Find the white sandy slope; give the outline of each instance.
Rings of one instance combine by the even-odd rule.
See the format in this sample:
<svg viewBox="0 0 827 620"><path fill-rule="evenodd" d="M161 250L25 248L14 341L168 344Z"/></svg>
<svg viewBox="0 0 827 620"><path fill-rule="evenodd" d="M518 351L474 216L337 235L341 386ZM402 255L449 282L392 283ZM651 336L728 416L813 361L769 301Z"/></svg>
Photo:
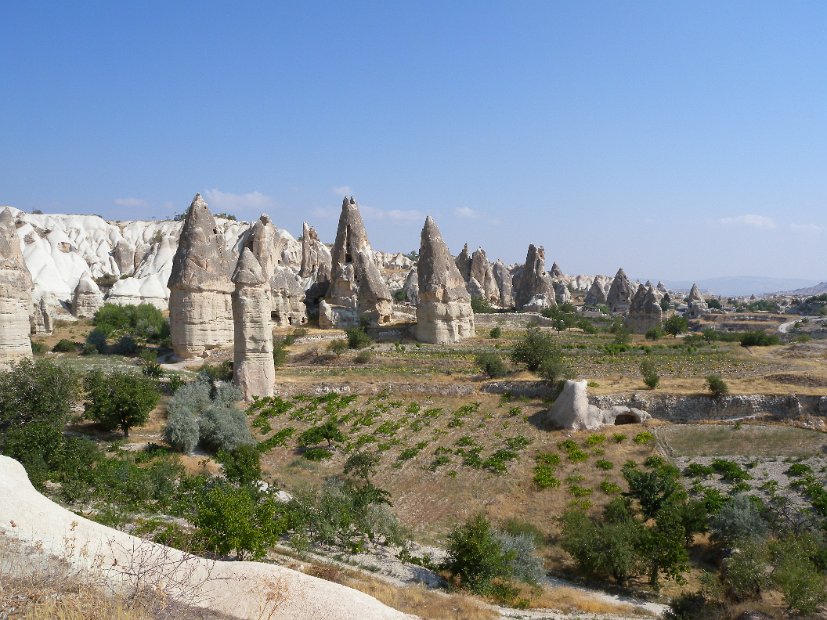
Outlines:
<svg viewBox="0 0 827 620"><path fill-rule="evenodd" d="M239 618L278 618L347 620L411 618L358 591L276 565L253 562L236 562L212 561L184 554L177 550L145 541L78 516L49 500L33 488L21 464L0 454L0 533L30 544L69 562L93 583L101 583L126 593L134 591L136 580L141 579L143 585L188 604Z"/></svg>

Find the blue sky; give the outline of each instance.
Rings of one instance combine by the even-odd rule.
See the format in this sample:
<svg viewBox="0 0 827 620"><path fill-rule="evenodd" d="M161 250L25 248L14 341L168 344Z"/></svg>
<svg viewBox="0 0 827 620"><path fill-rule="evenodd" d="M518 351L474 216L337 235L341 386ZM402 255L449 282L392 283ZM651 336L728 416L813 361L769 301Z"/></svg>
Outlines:
<svg viewBox="0 0 827 620"><path fill-rule="evenodd" d="M199 190L216 211L231 211L246 219L267 210L277 224L299 235L303 219L316 226L322 238L332 242L342 194L353 193L361 205L374 248L405 251L417 248L424 215L433 214L455 254L465 241L509 262L523 260L528 242L545 246L549 265L555 259L567 273L614 273L621 264L628 273L676 280L745 274L827 280L827 7L824 2L260 2L85 2L79 3L3 2L0 10L0 203L49 212L97 213L109 218L165 217L184 210Z"/></svg>

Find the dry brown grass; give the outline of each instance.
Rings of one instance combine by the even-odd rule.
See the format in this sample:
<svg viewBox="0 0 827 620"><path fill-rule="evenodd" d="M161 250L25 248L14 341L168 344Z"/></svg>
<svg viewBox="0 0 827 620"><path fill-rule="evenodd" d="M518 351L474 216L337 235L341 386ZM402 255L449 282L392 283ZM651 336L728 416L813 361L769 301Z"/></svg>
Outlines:
<svg viewBox="0 0 827 620"><path fill-rule="evenodd" d="M630 605L600 600L585 592L572 588L558 587L556 588L544 588L540 596L531 600L531 607L558 610L565 613L578 614L582 613L619 615L624 617L649 616L646 612Z"/></svg>
<svg viewBox="0 0 827 620"><path fill-rule="evenodd" d="M686 424L664 426L658 429L658 435L667 445L675 456L748 456L761 457L810 456L824 454L827 449L827 435L816 431L797 428L791 426L744 424L740 426L719 424Z"/></svg>

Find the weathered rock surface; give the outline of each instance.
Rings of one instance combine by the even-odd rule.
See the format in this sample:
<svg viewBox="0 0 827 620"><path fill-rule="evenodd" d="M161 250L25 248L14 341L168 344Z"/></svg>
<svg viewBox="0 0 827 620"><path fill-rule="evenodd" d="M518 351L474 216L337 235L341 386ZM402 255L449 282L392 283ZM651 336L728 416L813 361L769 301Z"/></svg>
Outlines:
<svg viewBox="0 0 827 620"><path fill-rule="evenodd" d="M356 201L352 197L344 199L331 258L332 262L330 285L324 305L320 305L320 327L345 327L358 324L361 317L365 317L374 325L391 323L393 314L391 293L373 258L373 254Z"/></svg>
<svg viewBox="0 0 827 620"><path fill-rule="evenodd" d="M325 244L320 241L316 230L304 221L303 226L301 246L302 250L301 257L301 264L299 276L303 278L312 278L315 282L328 281L330 274L331 262L332 260L330 251Z"/></svg>
<svg viewBox="0 0 827 620"><path fill-rule="evenodd" d="M565 283L560 281L553 281L553 285L555 293L555 300L558 306L559 305L571 303L572 299L571 293L569 289Z"/></svg>
<svg viewBox="0 0 827 620"><path fill-rule="evenodd" d="M469 281L474 280L478 283L484 299L493 304L501 305L500 292L490 263L483 248L479 248L471 255L470 276Z"/></svg>
<svg viewBox="0 0 827 620"><path fill-rule="evenodd" d="M650 283L647 289L643 284L639 286L631 302L628 314L625 320L625 324L628 329L635 333L643 334L655 327L659 327L662 322L662 310L654 290Z"/></svg>
<svg viewBox="0 0 827 620"><path fill-rule="evenodd" d="M647 421L651 416L645 411L623 405L610 405L604 409L590 403L587 391L587 380L579 381L567 380L562 391L551 407L542 417L543 423L550 427L571 430L594 430L603 426L626 423Z"/></svg>
<svg viewBox="0 0 827 620"><path fill-rule="evenodd" d="M607 302L606 294L600 281L596 278L595 278L585 298L584 303L587 306L592 306L605 305Z"/></svg>
<svg viewBox="0 0 827 620"><path fill-rule="evenodd" d="M415 306L419 304L418 268L414 265L409 272L404 283L403 290L406 302Z"/></svg>
<svg viewBox="0 0 827 620"><path fill-rule="evenodd" d="M250 400L254 397L272 396L274 392L275 374L271 320L270 285L265 271L249 248L245 248L242 252L232 277L235 289L232 295L232 306L234 326L234 383L242 390L245 400Z"/></svg>
<svg viewBox="0 0 827 620"><path fill-rule="evenodd" d="M699 318L708 313L709 313L709 307L695 282L693 285L687 298L687 315L691 318Z"/></svg>
<svg viewBox="0 0 827 620"><path fill-rule="evenodd" d="M465 243L461 251L455 259L455 263L463 280L467 282L471 276L471 257L467 243Z"/></svg>
<svg viewBox="0 0 827 620"><path fill-rule="evenodd" d="M31 291L32 281L21 250L14 217L9 209L4 209L0 215L0 367L32 356L30 336L30 313L32 305Z"/></svg>
<svg viewBox="0 0 827 620"><path fill-rule="evenodd" d="M512 276L508 269L501 260L497 260L492 267L492 271L498 291L499 299L499 305L504 308L509 308L514 305L512 283Z"/></svg>
<svg viewBox="0 0 827 620"><path fill-rule="evenodd" d="M470 303L470 296L466 289L464 280L441 236L440 232L434 220L428 216L422 229L418 268L418 284L419 304L417 308L417 318L416 335L418 340L429 343L444 344L454 343L464 338L472 337L475 333L474 316Z"/></svg>
<svg viewBox="0 0 827 620"><path fill-rule="evenodd" d="M88 275L84 275L79 281L72 298L71 311L76 318L92 318L100 307L104 304L104 299L99 287Z"/></svg>
<svg viewBox="0 0 827 620"><path fill-rule="evenodd" d="M566 277L557 263L553 262L551 269L549 270L549 274L552 279L562 279Z"/></svg>
<svg viewBox="0 0 827 620"><path fill-rule="evenodd" d="M305 291L299 277L288 268L282 265L281 243L274 225L266 214L262 214L250 230L245 246L250 249L258 262L270 288L271 316L273 324L282 327L290 325L301 325L307 323L307 314L305 304Z"/></svg>
<svg viewBox="0 0 827 620"><path fill-rule="evenodd" d="M534 311L539 311L546 307L556 306L554 287L550 277L545 270L545 255L543 247L536 247L531 243L528 248L525 264L513 278L513 298L517 308Z"/></svg>
<svg viewBox="0 0 827 620"><path fill-rule="evenodd" d="M230 279L230 257L218 232L214 218L201 195L197 193L185 217L168 284L169 289L170 333L174 354L183 359L201 355L208 349L230 345L233 341L232 294L234 287Z"/></svg>
<svg viewBox="0 0 827 620"><path fill-rule="evenodd" d="M47 335L53 333L54 327L54 320L52 311L58 303L50 293L44 293L39 300L33 303L30 315L30 326L31 334L36 335Z"/></svg>
<svg viewBox="0 0 827 620"><path fill-rule="evenodd" d="M617 314L624 314L628 311L633 293L631 283L621 267L615 276L613 280L607 296L607 303L611 312Z"/></svg>

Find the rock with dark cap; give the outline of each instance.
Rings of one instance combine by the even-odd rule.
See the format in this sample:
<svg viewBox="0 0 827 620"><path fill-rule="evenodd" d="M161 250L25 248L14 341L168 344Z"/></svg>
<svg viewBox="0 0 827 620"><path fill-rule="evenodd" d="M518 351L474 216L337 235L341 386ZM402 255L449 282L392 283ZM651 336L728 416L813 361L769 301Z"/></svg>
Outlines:
<svg viewBox="0 0 827 620"><path fill-rule="evenodd" d="M470 296L466 289L466 284L449 251L434 220L428 215L421 233L421 243L417 270L419 302L417 309L417 322L416 331L417 339L423 342L442 344L454 343L474 335L474 317L470 302Z"/></svg>
<svg viewBox="0 0 827 620"><path fill-rule="evenodd" d="M170 332L174 354L183 359L203 355L206 350L230 345L233 341L232 294L234 287L230 279L231 261L212 214L200 194L196 194L186 214L168 283L169 290Z"/></svg>

